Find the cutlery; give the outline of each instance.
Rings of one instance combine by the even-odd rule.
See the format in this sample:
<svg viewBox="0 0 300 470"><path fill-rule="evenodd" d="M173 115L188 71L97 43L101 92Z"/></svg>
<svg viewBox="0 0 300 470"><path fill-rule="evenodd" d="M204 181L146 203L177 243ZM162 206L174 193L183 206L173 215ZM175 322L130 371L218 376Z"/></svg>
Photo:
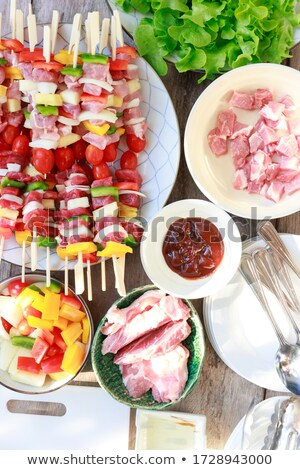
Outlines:
<svg viewBox="0 0 300 470"><path fill-rule="evenodd" d="M295 397L290 397L280 403L277 403L273 414L271 418L271 423L268 429L268 433L264 441L264 450L277 450L275 449L294 450L299 449L300 439L300 399Z"/></svg>
<svg viewBox="0 0 300 470"><path fill-rule="evenodd" d="M275 364L277 372L281 380L288 390L297 395L300 395L300 348L297 344L293 345L287 342L283 334L276 321L265 295L260 277L254 261L251 255L244 253L241 260L240 271L247 283L253 291L270 320L279 342L279 347L276 353Z"/></svg>
<svg viewBox="0 0 300 470"><path fill-rule="evenodd" d="M241 450L244 450L248 448L249 444L249 439L251 435L251 427L253 423L253 413L255 406L255 399L253 398L250 404L247 412L245 416L243 421L243 425L241 443Z"/></svg>

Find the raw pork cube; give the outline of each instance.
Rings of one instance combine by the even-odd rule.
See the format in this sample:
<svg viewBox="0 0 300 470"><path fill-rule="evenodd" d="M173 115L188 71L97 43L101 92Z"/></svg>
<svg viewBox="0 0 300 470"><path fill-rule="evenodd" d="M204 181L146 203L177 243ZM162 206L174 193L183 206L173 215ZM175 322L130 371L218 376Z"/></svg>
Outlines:
<svg viewBox="0 0 300 470"><path fill-rule="evenodd" d="M254 153L258 150L262 150L264 147L264 142L262 138L259 134L258 132L255 132L249 137L250 153Z"/></svg>
<svg viewBox="0 0 300 470"><path fill-rule="evenodd" d="M285 105L283 103L279 103L274 101L270 101L268 104L264 105L262 109L261 108L260 113L264 118L269 119L273 121L278 121L280 118L282 114L285 109Z"/></svg>
<svg viewBox="0 0 300 470"><path fill-rule="evenodd" d="M271 182L268 189L266 193L266 196L267 198L272 200L277 203L281 198L283 194L285 186L282 182L274 180L274 181Z"/></svg>
<svg viewBox="0 0 300 470"><path fill-rule="evenodd" d="M288 123L286 118L282 113L281 118L280 116L278 120L265 119L265 123L270 127L276 130L285 131L286 131L287 134L288 128Z"/></svg>
<svg viewBox="0 0 300 470"><path fill-rule="evenodd" d="M234 178L233 187L238 190L241 190L247 188L248 185L246 173L245 172L243 168L236 170Z"/></svg>
<svg viewBox="0 0 300 470"><path fill-rule="evenodd" d="M293 114L296 109L295 103L291 97L292 96L286 95L280 101L280 103L284 104L285 108L283 112L286 116L291 116L289 115Z"/></svg>
<svg viewBox="0 0 300 470"><path fill-rule="evenodd" d="M286 169L280 169L280 170L276 178L276 180L281 182L284 183L288 183L290 182L300 174L300 171L298 170Z"/></svg>
<svg viewBox="0 0 300 470"><path fill-rule="evenodd" d="M234 139L235 138L239 135L244 135L248 137L251 133L253 129L253 126L244 124L243 123L235 122L232 135L231 135L230 139Z"/></svg>
<svg viewBox="0 0 300 470"><path fill-rule="evenodd" d="M242 109L249 110L253 110L254 108L254 96L250 94L246 93L242 93L235 91L234 91L229 102L229 105L232 106Z"/></svg>
<svg viewBox="0 0 300 470"><path fill-rule="evenodd" d="M299 167L299 161L297 157L281 157L279 164L280 165L280 169L293 170L297 170Z"/></svg>
<svg viewBox="0 0 300 470"><path fill-rule="evenodd" d="M267 89L257 89L255 93L254 100L255 98L255 106L260 109L266 104L270 101L274 100L273 99L272 93Z"/></svg>
<svg viewBox="0 0 300 470"><path fill-rule="evenodd" d="M260 194L261 190L263 186L263 183L257 183L253 181L250 181L248 185L248 191L249 193Z"/></svg>
<svg viewBox="0 0 300 470"><path fill-rule="evenodd" d="M292 134L290 135L281 137L277 146L277 151L282 154L288 157L293 157L297 155L298 153L298 143L295 136Z"/></svg>
<svg viewBox="0 0 300 470"><path fill-rule="evenodd" d="M209 132L208 137L208 143L211 150L217 157L223 155L227 153L227 138L221 136L217 133L219 132L217 128L216 128Z"/></svg>
<svg viewBox="0 0 300 470"><path fill-rule="evenodd" d="M263 183L266 177L266 171L271 161L270 157L264 152L260 150L252 157L250 164L250 180L258 184Z"/></svg>
<svg viewBox="0 0 300 470"><path fill-rule="evenodd" d="M266 170L266 180L270 181L276 178L279 172L280 168L280 167L278 163L273 163L269 164Z"/></svg>
<svg viewBox="0 0 300 470"><path fill-rule="evenodd" d="M300 189L300 175L297 175L293 180L289 182L284 185L284 190L286 194L292 194Z"/></svg>
<svg viewBox="0 0 300 470"><path fill-rule="evenodd" d="M259 134L263 140L265 145L267 145L271 143L278 142L279 138L275 130L266 125L263 121L259 125L257 131L258 129Z"/></svg>
<svg viewBox="0 0 300 470"><path fill-rule="evenodd" d="M217 128L219 132L219 135L223 137L228 137L232 135L234 129L234 125L236 120L236 115L233 111L229 110L227 111L222 111L218 114L217 123Z"/></svg>
<svg viewBox="0 0 300 470"><path fill-rule="evenodd" d="M300 119L298 118L293 118L288 121L288 125L290 133L295 135L296 136L300 136Z"/></svg>
<svg viewBox="0 0 300 470"><path fill-rule="evenodd" d="M240 168L244 165L246 157L249 155L250 151L249 144L248 140L246 136L240 135L233 139L231 144L231 148L233 160L236 169Z"/></svg>

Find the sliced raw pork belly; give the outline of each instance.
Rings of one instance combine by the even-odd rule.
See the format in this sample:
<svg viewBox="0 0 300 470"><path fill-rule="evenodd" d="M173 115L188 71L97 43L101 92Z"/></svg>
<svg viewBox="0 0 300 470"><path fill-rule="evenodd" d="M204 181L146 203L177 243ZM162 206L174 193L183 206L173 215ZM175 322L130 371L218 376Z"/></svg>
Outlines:
<svg viewBox="0 0 300 470"><path fill-rule="evenodd" d="M127 364L131 364L145 360L149 360L156 356L164 354L175 348L178 344L189 336L191 329L186 320L181 320L177 322L170 322L126 346L118 352L114 359L114 363L121 365Z"/></svg>
<svg viewBox="0 0 300 470"><path fill-rule="evenodd" d="M161 299L159 303L154 305L151 309L144 312L136 316L129 322L124 325L116 332L106 337L102 344L102 354L112 353L116 354L119 350L128 344L155 329L171 321L176 321L189 318L190 315L189 308L182 300L171 296L166 296Z"/></svg>
<svg viewBox="0 0 300 470"><path fill-rule="evenodd" d="M144 376L144 370L143 363L139 363L120 366L123 382L128 391L130 396L134 398L138 398L145 394L152 387L152 383Z"/></svg>

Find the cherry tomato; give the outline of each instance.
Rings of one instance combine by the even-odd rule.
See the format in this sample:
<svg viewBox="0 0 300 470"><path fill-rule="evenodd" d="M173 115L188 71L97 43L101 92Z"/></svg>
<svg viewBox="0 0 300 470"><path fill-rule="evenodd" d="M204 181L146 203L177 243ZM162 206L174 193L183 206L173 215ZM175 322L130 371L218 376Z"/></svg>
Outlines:
<svg viewBox="0 0 300 470"><path fill-rule="evenodd" d="M73 150L75 157L76 160L83 160L81 159L85 158L85 152L87 147L87 143L82 139L78 141L71 145L71 149Z"/></svg>
<svg viewBox="0 0 300 470"><path fill-rule="evenodd" d="M12 325L2 317L0 317L1 319L2 324L5 331L9 334L10 330L12 327Z"/></svg>
<svg viewBox="0 0 300 470"><path fill-rule="evenodd" d="M27 336L34 331L34 328L30 327L26 319L25 318L19 323L17 328L21 336Z"/></svg>
<svg viewBox="0 0 300 470"><path fill-rule="evenodd" d="M0 152L2 151L11 150L11 146L5 142L1 137L0 140Z"/></svg>
<svg viewBox="0 0 300 470"><path fill-rule="evenodd" d="M15 127L11 125L8 124L4 130L1 135L2 138L7 144L12 145L13 142L16 137L19 136L20 132L20 131L19 127Z"/></svg>
<svg viewBox="0 0 300 470"><path fill-rule="evenodd" d="M102 163L98 165L93 167L93 171L94 179L99 180L97 179L102 179L110 176L110 170L108 166L105 162L102 162Z"/></svg>
<svg viewBox="0 0 300 470"><path fill-rule="evenodd" d="M136 136L133 134L128 134L126 138L126 141L128 146L131 151L138 153L145 149L146 143L146 139L141 139Z"/></svg>
<svg viewBox="0 0 300 470"><path fill-rule="evenodd" d="M121 157L120 162L121 169L130 169L134 170L137 168L137 164L138 162L136 154L130 151L125 151Z"/></svg>
<svg viewBox="0 0 300 470"><path fill-rule="evenodd" d="M94 177L92 169L88 163L84 161L81 162L77 164L82 168L86 175L88 179L89 184L92 184L93 180L94 182Z"/></svg>
<svg viewBox="0 0 300 470"><path fill-rule="evenodd" d="M111 162L115 160L117 155L117 149L115 145L116 144L110 144L105 148L104 153L104 161L107 162Z"/></svg>
<svg viewBox="0 0 300 470"><path fill-rule="evenodd" d="M86 149L85 154L86 159L90 164L94 165L98 165L102 162L103 158L103 150L101 150L95 146L94 146L90 144Z"/></svg>
<svg viewBox="0 0 300 470"><path fill-rule="evenodd" d="M21 280L17 279L12 281L11 281L9 285L8 286L8 292L11 297L17 297L25 288L29 286L29 283L26 282L22 283Z"/></svg>
<svg viewBox="0 0 300 470"><path fill-rule="evenodd" d="M37 171L38 171L44 174L48 173L52 170L55 161L53 152L51 150L41 149L43 148L38 148L33 150L32 162Z"/></svg>
<svg viewBox="0 0 300 470"><path fill-rule="evenodd" d="M22 156L24 156L28 155L29 151L29 138L24 135L18 135L14 140L12 144L12 151Z"/></svg>
<svg viewBox="0 0 300 470"><path fill-rule="evenodd" d="M60 148L56 149L54 154L55 162L56 165L58 169L62 171L71 168L71 167L75 161L75 158L74 153L72 149L68 147L63 147L65 148Z"/></svg>

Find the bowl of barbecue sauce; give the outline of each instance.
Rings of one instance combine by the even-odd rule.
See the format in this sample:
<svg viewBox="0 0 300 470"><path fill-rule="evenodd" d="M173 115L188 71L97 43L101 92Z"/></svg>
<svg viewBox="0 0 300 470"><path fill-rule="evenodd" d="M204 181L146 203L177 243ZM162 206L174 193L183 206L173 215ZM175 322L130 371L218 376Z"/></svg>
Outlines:
<svg viewBox="0 0 300 470"><path fill-rule="evenodd" d="M141 258L143 266L147 274L154 284L168 293L180 297L192 299L205 297L224 287L231 279L239 267L241 252L241 241L238 228L232 218L224 211L208 201L188 199L176 202L164 207L150 222L145 232L144 239L141 245Z"/></svg>

